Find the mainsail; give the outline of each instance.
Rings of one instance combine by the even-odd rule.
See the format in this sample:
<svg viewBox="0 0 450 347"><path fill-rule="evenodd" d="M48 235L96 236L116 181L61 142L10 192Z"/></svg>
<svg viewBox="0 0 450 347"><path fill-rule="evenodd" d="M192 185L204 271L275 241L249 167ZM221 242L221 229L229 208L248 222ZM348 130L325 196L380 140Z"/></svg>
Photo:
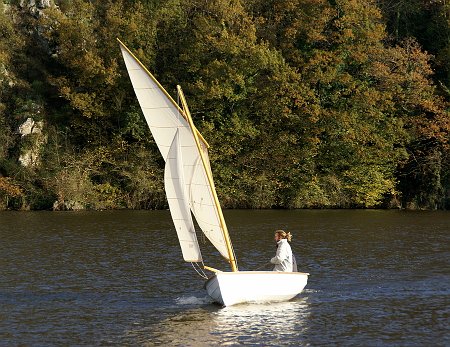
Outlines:
<svg viewBox="0 0 450 347"><path fill-rule="evenodd" d="M189 206L203 232L223 257L230 260L230 253L225 240L225 236L214 200L213 192L214 188L208 181L206 170L210 170L207 149L204 139L202 141L201 148L208 164L206 168L203 164L194 137L191 128L185 118L184 113L154 77L128 49L123 43L119 41L122 54L135 92L145 118L157 145L165 161L167 161L170 149L177 135L181 155L185 186L188 193Z"/></svg>

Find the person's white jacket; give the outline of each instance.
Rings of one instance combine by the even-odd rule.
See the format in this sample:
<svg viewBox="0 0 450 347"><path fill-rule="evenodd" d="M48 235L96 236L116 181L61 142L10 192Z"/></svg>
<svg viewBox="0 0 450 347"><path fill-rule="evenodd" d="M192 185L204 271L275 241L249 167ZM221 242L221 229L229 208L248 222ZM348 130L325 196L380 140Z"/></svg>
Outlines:
<svg viewBox="0 0 450 347"><path fill-rule="evenodd" d="M293 256L292 251L287 239L282 239L276 243L278 244L276 256L271 259L270 262L275 265L273 271L288 272L293 272Z"/></svg>

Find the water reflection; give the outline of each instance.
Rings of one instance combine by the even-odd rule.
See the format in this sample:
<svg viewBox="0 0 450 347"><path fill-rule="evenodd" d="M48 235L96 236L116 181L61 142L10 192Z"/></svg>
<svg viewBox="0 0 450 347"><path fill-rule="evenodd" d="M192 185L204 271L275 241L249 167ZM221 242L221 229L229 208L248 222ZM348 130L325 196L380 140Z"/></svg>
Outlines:
<svg viewBox="0 0 450 347"><path fill-rule="evenodd" d="M243 305L232 306L224 308L211 304L204 305L199 307L189 308L166 319L154 325L139 329L135 329L127 333L127 338L130 342L148 346L156 344L178 346L226 345L245 344L260 344L263 340L265 345L276 345L299 342L299 337L307 335L308 327L308 319L310 312L307 298L299 298L293 301L280 303ZM193 302L192 297L183 302ZM206 299L199 298L200 303Z"/></svg>
<svg viewBox="0 0 450 347"><path fill-rule="evenodd" d="M288 302L259 305L240 305L227 307L221 310L216 312L215 319L217 326L216 333L227 339L221 343L233 343L237 342L246 343L261 343L263 340L265 345L280 345L281 342L286 343L290 340L298 342L298 336L306 333L308 329L308 318L310 314L310 310L307 298L300 298L296 300Z"/></svg>

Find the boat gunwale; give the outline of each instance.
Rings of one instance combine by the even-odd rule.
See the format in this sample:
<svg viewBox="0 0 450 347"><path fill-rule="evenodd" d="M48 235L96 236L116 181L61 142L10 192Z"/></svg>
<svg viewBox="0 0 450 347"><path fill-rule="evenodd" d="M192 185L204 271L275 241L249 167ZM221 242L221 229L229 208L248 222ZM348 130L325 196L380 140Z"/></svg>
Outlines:
<svg viewBox="0 0 450 347"><path fill-rule="evenodd" d="M309 276L310 274L311 273L297 272L292 272L272 271L242 271L232 272L226 271L228 272L218 272L213 275L227 275L248 274L269 274L284 275L289 274L304 275Z"/></svg>
<svg viewBox="0 0 450 347"><path fill-rule="evenodd" d="M286 274L295 275L302 275L307 276L311 275L309 273L297 272L290 272L270 271L238 271L236 272L217 272L207 279L204 285L205 290L207 285L207 284L212 281L215 277L218 277L218 275L237 275L242 274L240 275L248 274L246 275L252 274L250 275L263 274L286 275Z"/></svg>

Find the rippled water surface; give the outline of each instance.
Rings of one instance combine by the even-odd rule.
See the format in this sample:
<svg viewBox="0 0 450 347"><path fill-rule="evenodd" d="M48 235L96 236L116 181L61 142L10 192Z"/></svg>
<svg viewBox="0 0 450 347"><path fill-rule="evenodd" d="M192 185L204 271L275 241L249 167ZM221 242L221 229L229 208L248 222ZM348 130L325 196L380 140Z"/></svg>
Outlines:
<svg viewBox="0 0 450 347"><path fill-rule="evenodd" d="M378 346L450 346L450 212L360 211L315 211L224 211L241 270L254 269L264 264L274 254L273 231L279 228L287 229L295 235L292 244L301 271L312 273L303 293L290 302L259 305L241 305L224 308L212 304L202 287L203 282L189 264L183 263L168 211L65 212L0 212L0 346L29 345L33 346L72 345L156 345L189 346L221 345L308 346L335 345ZM226 270L227 266L206 242L203 246L205 264Z"/></svg>

